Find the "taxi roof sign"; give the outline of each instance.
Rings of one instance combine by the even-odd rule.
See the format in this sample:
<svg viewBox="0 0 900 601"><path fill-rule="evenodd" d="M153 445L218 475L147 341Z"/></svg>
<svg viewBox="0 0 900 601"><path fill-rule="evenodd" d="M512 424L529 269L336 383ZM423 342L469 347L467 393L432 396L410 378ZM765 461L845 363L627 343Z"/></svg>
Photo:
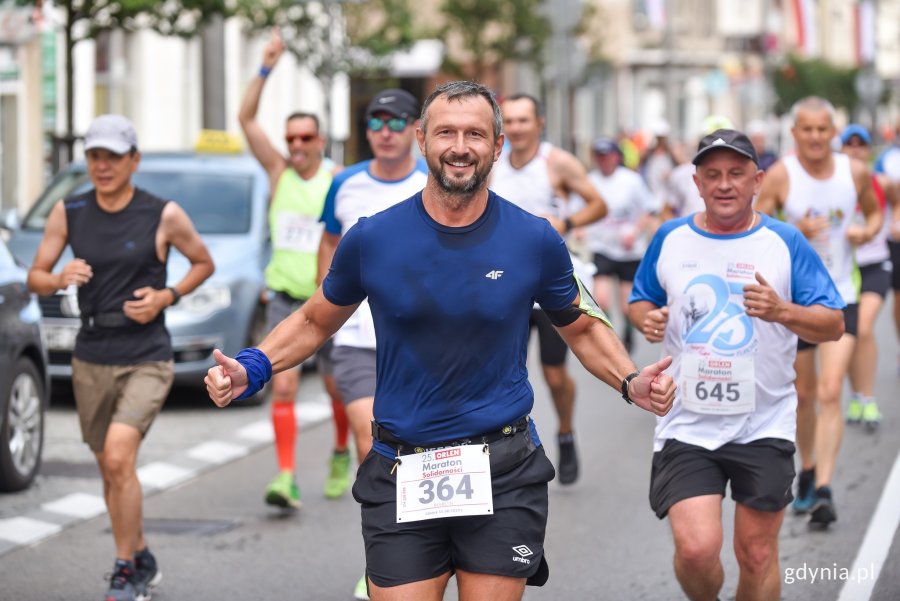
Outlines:
<svg viewBox="0 0 900 601"><path fill-rule="evenodd" d="M226 131L220 130L202 129L199 134L194 145L194 150L199 153L237 154L243 150L243 145L240 139L236 136Z"/></svg>

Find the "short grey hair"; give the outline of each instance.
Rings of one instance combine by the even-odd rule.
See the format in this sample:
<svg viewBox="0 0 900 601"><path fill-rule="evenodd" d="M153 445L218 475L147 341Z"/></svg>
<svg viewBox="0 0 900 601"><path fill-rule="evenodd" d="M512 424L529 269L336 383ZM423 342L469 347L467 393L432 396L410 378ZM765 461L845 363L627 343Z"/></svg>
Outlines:
<svg viewBox="0 0 900 601"><path fill-rule="evenodd" d="M795 102L791 109L791 114L792 122L796 124L800 110L807 110L816 112L826 110L833 124L835 121L836 111L832 103L825 99L817 96L808 96Z"/></svg>
<svg viewBox="0 0 900 601"><path fill-rule="evenodd" d="M493 117L493 131L495 139L500 136L502 129L502 117L500 107L493 92L485 86L472 81L452 81L439 86L428 96L423 105L420 120L422 132L426 131L428 116L428 111L433 101L442 96L448 100L461 99L476 96L480 96L486 99L492 107Z"/></svg>

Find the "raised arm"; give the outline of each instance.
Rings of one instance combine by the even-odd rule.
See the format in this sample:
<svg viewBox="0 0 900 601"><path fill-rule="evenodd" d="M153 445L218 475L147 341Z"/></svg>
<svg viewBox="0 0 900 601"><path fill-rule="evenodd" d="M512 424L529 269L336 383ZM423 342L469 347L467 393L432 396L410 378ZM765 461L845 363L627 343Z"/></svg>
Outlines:
<svg viewBox="0 0 900 601"><path fill-rule="evenodd" d="M266 171L273 185L286 167L286 161L274 146L256 118L260 99L268 74L276 65L284 50L284 44L276 27L272 32L272 37L265 47L260 72L252 79L247 88L241 103L238 119L252 153Z"/></svg>

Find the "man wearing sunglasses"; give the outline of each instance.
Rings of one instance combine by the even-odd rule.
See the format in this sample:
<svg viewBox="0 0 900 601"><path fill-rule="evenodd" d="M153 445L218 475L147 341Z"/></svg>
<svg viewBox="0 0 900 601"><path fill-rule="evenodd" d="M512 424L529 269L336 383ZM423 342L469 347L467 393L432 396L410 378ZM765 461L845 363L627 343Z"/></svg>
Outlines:
<svg viewBox="0 0 900 601"><path fill-rule="evenodd" d="M325 225L319 250L319 282L328 274L338 243L343 235L362 218L370 217L412 196L423 188L427 179L427 167L424 160L413 157L412 150L420 104L413 95L403 89L386 89L375 95L366 108L366 133L374 158L351 166L336 176L327 196L321 219ZM332 356L337 387L344 402L356 445L357 459L362 463L372 446L372 424L376 374L376 351L374 322L368 303L365 299L352 316L335 335ZM364 575L357 584L354 594L356 599L368 599Z"/></svg>
<svg viewBox="0 0 900 601"><path fill-rule="evenodd" d="M500 156L491 175L490 188L496 193L535 215L546 218L558 233L564 236L574 228L594 223L606 215L607 207L599 193L588 178L586 169L575 156L541 139L545 121L541 104L536 98L526 94L516 94L505 99L502 105L504 131L510 148ZM544 312L535 307L530 324L538 331L542 371L550 391L558 417L558 461L559 483L566 485L574 483L578 476L578 462L573 429L575 394L575 384L565 366L568 348ZM565 218L565 206L572 193L584 199L585 207Z"/></svg>
<svg viewBox="0 0 900 601"><path fill-rule="evenodd" d="M317 254L322 227L318 221L335 169L334 164L323 162L324 139L320 132L318 119L314 114L298 112L291 114L286 120L284 136L288 152L287 158L274 146L256 117L263 87L286 47L276 29L264 50L262 65L245 92L238 117L252 153L267 172L271 191L269 213L272 247L272 257L264 273L269 292L266 307L267 331L271 329L310 298L316 288ZM265 502L278 508L300 508L300 493L294 478L296 433L295 399L299 388L300 369L281 372L273 379L271 412L279 473L265 491ZM339 498L349 486L350 458L347 443L349 432L343 402L338 398L326 349L319 354L320 372L332 402L336 432L336 441L324 494L329 498Z"/></svg>

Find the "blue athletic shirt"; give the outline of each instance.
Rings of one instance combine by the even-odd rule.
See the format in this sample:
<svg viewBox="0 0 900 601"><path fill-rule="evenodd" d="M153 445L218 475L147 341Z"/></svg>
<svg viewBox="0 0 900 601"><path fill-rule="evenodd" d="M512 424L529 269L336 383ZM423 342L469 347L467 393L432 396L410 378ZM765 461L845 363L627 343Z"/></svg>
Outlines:
<svg viewBox="0 0 900 601"><path fill-rule="evenodd" d="M371 217L362 219L343 236L322 289L329 302L346 307L368 298L374 318L377 340L377 379L373 417L397 438L411 443L424 444L455 440L496 430L530 413L534 401L526 366L530 314L535 300L548 310L560 310L574 303L578 293L566 244L545 219L533 216L490 191L485 212L471 225L451 228L435 222L425 211L420 191L409 199ZM375 441L374 449L389 458L397 454L388 445ZM540 444L533 426L532 437Z"/></svg>

